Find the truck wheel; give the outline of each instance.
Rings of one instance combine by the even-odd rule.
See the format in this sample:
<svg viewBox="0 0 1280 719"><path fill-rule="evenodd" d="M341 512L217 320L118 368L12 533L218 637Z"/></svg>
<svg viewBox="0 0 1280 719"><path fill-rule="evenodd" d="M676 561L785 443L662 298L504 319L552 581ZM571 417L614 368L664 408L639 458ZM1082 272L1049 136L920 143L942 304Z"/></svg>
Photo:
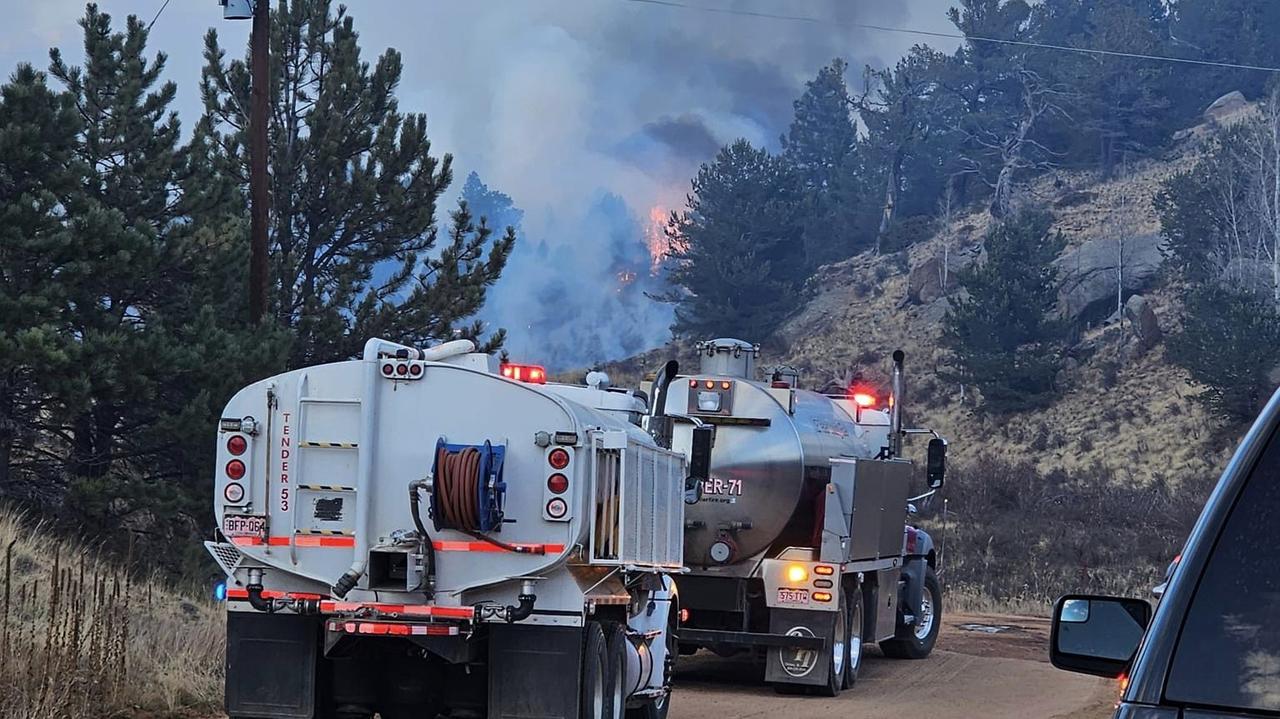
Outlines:
<svg viewBox="0 0 1280 719"><path fill-rule="evenodd" d="M845 672L844 689L852 689L857 679L861 664L862 657L864 622L863 595L861 586L855 585L852 590L847 592L849 639L847 645L847 656Z"/></svg>
<svg viewBox="0 0 1280 719"><path fill-rule="evenodd" d="M849 661L850 628L849 624L850 614L848 604L848 592L841 592L838 607L836 612L828 659L829 665L827 684L816 688L819 695L829 697L837 697L846 684Z"/></svg>
<svg viewBox="0 0 1280 719"><path fill-rule="evenodd" d="M580 717L587 719L607 719L611 703L608 689L609 685L609 660L605 636L599 624L595 622L589 622L585 628L584 652L582 662L582 682L580 706Z"/></svg>
<svg viewBox="0 0 1280 719"><path fill-rule="evenodd" d="M619 622L604 622L602 626L605 638L608 663L606 690L608 701L604 717L608 719L623 719L626 707L626 689L624 685L626 680L627 640L624 627Z"/></svg>
<svg viewBox="0 0 1280 719"><path fill-rule="evenodd" d="M907 625L899 614L898 630L895 638L880 643L881 650L887 657L906 659L924 659L930 654L936 642L942 620L942 593L933 568L928 567L925 576L921 613L914 625Z"/></svg>

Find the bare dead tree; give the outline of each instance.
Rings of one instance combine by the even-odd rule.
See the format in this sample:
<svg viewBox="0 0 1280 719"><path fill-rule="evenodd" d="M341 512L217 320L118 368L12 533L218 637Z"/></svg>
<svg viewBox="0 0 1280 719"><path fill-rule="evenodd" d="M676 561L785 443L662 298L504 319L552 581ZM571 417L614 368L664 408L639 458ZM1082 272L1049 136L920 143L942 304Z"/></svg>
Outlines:
<svg viewBox="0 0 1280 719"><path fill-rule="evenodd" d="M939 251L939 277L941 293L946 296L950 272L950 261L955 239L954 224L957 212L954 185L955 176L948 178L943 194L939 201L938 212L940 246Z"/></svg>
<svg viewBox="0 0 1280 719"><path fill-rule="evenodd" d="M1016 73L1020 88L1020 111L1015 121L995 128L981 127L967 130L966 134L979 151L978 156L967 156L963 159L973 172L994 191L989 211L996 220L1007 217L1014 209L1014 185L1018 173L1025 170L1053 170L1057 165L1055 159L1064 155L1047 147L1033 137L1034 130L1044 118L1056 114L1070 120L1070 116L1062 106L1067 94L1063 90L1044 81L1036 71L1021 68ZM993 161L987 158L993 158L998 167L994 180L986 179L984 171Z"/></svg>

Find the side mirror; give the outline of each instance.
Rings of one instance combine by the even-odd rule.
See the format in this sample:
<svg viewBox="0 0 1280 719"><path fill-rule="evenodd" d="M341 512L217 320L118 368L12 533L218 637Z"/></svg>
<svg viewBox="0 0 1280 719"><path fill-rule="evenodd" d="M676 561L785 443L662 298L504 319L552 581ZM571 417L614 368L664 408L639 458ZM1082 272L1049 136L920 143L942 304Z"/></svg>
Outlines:
<svg viewBox="0 0 1280 719"><path fill-rule="evenodd" d="M927 451L926 473L928 486L932 489L937 489L943 486L946 472L946 462L947 444L946 440L935 437L929 441Z"/></svg>
<svg viewBox="0 0 1280 719"><path fill-rule="evenodd" d="M1068 595L1059 599L1055 605L1050 640L1050 656L1052 665L1060 669L1116 679L1126 672L1138 648L1152 615L1151 605L1143 600L1100 596Z"/></svg>
<svg viewBox="0 0 1280 719"><path fill-rule="evenodd" d="M686 481L685 494L685 504L694 504L701 500L704 484L710 475L712 446L714 442L714 426L698 426L693 428L692 433L689 463L689 470L690 474Z"/></svg>

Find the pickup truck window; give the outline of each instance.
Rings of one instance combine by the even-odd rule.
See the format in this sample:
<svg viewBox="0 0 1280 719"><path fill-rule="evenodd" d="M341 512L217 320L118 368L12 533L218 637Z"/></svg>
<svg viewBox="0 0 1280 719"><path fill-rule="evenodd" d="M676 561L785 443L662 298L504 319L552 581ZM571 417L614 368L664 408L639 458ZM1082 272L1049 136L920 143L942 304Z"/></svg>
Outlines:
<svg viewBox="0 0 1280 719"><path fill-rule="evenodd" d="M1227 709L1280 711L1280 550L1280 437L1273 435L1230 513L1195 592L1176 649L1166 689L1166 698L1173 702Z"/></svg>

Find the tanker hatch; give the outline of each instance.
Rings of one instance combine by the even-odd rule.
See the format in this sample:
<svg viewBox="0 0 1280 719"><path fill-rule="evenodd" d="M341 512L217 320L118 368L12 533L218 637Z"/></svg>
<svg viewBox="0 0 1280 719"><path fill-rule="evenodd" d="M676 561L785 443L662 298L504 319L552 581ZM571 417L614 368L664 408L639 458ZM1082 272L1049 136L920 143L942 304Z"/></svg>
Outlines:
<svg viewBox="0 0 1280 719"><path fill-rule="evenodd" d="M701 374L706 375L726 377L734 377L752 380L756 379L755 363L761 347L741 340L728 338L719 338L697 343L696 348L701 358Z"/></svg>

